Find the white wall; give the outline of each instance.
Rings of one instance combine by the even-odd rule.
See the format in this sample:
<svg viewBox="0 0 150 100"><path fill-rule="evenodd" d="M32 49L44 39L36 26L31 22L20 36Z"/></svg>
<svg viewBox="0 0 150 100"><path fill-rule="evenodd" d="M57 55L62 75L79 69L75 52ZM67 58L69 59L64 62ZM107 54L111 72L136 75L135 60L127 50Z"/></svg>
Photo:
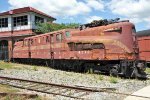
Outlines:
<svg viewBox="0 0 150 100"><path fill-rule="evenodd" d="M14 31L21 30L32 29L36 29L35 20L35 16L38 16L44 18L44 22L47 22L48 18L48 17L38 14L37 14L33 12L27 12L29 13L25 13L13 15L11 16L12 15L4 16L0 16L0 18L8 18L8 27L6 28L0 28L0 32L11 31L11 28L13 28ZM22 16L26 15L28 16L28 25L20 26L13 27L15 26L12 27L13 24L13 21L11 21L12 19L12 17Z"/></svg>
<svg viewBox="0 0 150 100"><path fill-rule="evenodd" d="M44 22L48 22L47 21L49 18L39 14L33 13L31 13L32 26L33 29L36 29L37 28L35 24L35 16L38 16L44 18Z"/></svg>

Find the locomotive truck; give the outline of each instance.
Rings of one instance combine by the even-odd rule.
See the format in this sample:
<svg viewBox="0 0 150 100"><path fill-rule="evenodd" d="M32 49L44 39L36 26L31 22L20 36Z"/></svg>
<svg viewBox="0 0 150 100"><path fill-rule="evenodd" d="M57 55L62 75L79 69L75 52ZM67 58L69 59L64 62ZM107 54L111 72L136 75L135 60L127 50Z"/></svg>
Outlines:
<svg viewBox="0 0 150 100"><path fill-rule="evenodd" d="M19 62L25 63L42 64L46 64L46 65L56 69L69 70L80 72L86 72L90 70L94 72L102 72L109 73L114 76L134 77L145 78L146 74L144 71L146 67L146 62L139 59L139 50L137 42L136 33L134 24L133 24L128 21L119 21L119 19L114 20L100 20L94 21L90 23L82 25L77 29L65 29L34 36L26 38L21 41L16 42L14 46L12 60Z"/></svg>

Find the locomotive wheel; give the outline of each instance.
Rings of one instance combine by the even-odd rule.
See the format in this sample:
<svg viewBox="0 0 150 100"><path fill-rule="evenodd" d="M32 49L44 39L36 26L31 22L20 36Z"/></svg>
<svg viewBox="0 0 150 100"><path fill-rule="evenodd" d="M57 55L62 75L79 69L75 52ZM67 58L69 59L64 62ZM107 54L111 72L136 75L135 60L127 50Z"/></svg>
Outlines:
<svg viewBox="0 0 150 100"><path fill-rule="evenodd" d="M110 70L110 75L115 77L118 76L118 72L117 69L113 68Z"/></svg>
<svg viewBox="0 0 150 100"><path fill-rule="evenodd" d="M117 77L118 75L118 69L117 71L118 67L116 64L114 67L113 65L113 69L112 67L109 72L110 73L110 77L111 76Z"/></svg>

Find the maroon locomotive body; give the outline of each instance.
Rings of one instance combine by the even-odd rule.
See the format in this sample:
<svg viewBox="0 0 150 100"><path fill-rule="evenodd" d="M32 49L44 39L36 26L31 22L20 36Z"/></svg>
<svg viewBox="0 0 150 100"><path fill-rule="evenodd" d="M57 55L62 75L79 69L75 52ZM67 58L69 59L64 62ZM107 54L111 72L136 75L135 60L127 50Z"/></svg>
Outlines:
<svg viewBox="0 0 150 100"><path fill-rule="evenodd" d="M149 47L150 41L150 30L143 30L145 31L141 31L137 33L138 38L139 50L140 59L142 60L146 60L149 68L150 66L150 45Z"/></svg>
<svg viewBox="0 0 150 100"><path fill-rule="evenodd" d="M115 76L119 75L127 77L145 77L146 75L144 71L146 64L144 61L140 60L139 61L139 57L137 41L135 33L135 28L133 24L129 22L115 22L113 23L108 23L104 25L99 25L95 26L92 23L83 25L80 29L66 29L48 33L30 37L26 38L22 41L16 42L14 47L13 54L13 60L21 62L25 62L45 64L54 68L65 69L65 70L84 71L92 70L95 71L101 71L110 73L110 74Z"/></svg>

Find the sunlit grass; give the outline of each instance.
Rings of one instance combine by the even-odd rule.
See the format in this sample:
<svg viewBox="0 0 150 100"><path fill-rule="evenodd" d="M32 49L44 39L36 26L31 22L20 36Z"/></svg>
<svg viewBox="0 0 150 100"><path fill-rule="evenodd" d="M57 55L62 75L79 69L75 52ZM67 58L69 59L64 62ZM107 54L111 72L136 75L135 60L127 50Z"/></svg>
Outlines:
<svg viewBox="0 0 150 100"><path fill-rule="evenodd" d="M12 69L13 68L13 64L8 62L0 61L0 69Z"/></svg>
<svg viewBox="0 0 150 100"><path fill-rule="evenodd" d="M109 81L110 83L114 83L114 84L118 83L118 79L119 78L115 77L110 76Z"/></svg>
<svg viewBox="0 0 150 100"><path fill-rule="evenodd" d="M7 85L1 85L0 83L0 92L4 92L13 93L18 92L20 91Z"/></svg>
<svg viewBox="0 0 150 100"><path fill-rule="evenodd" d="M149 73L150 75L150 68L146 68L146 73Z"/></svg>

